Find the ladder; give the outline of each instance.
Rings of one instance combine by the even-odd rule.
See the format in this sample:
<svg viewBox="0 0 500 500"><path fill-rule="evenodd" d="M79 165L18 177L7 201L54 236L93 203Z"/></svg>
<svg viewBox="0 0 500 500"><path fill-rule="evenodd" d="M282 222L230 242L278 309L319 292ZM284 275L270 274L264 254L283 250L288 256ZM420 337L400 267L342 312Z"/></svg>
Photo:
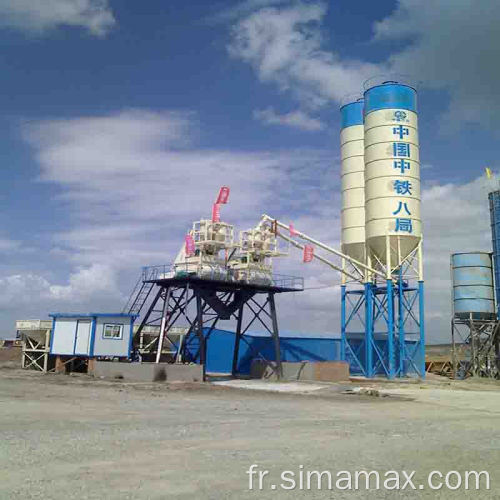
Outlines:
<svg viewBox="0 0 500 500"><path fill-rule="evenodd" d="M148 279L153 278L147 276L147 272L143 271L134 287L132 292L129 297L122 311L124 313L136 315L140 315L139 314L148 298L154 286L154 282L147 282Z"/></svg>

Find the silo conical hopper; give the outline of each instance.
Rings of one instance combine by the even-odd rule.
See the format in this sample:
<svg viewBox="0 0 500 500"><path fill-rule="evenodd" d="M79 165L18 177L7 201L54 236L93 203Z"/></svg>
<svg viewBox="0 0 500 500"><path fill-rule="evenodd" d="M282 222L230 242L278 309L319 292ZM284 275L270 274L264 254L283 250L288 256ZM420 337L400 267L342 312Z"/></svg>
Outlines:
<svg viewBox="0 0 500 500"><path fill-rule="evenodd" d="M366 227L366 240L369 251L386 264L386 236L389 235L391 250L391 267L395 269L418 245L422 236L422 229L420 211L420 169L417 112L417 97L415 89L406 85L391 81L372 87L365 92L364 120Z"/></svg>

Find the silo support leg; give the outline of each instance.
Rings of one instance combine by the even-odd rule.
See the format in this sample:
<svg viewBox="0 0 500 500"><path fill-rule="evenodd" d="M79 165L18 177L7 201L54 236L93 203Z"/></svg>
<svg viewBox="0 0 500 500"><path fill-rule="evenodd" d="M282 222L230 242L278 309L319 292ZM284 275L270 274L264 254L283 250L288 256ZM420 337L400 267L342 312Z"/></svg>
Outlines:
<svg viewBox="0 0 500 500"><path fill-rule="evenodd" d="M373 298L372 283L366 283L365 286L365 369L367 378L373 378L374 374L373 355Z"/></svg>
<svg viewBox="0 0 500 500"><path fill-rule="evenodd" d="M419 280L418 284L419 300L419 322L420 344L420 376L424 379L426 374L425 365L425 327L424 292L424 282Z"/></svg>
<svg viewBox="0 0 500 500"><path fill-rule="evenodd" d="M388 379L395 379L395 356L394 333L394 308L393 285L392 280L388 279L386 282L387 294L387 324L388 336L387 340L388 344Z"/></svg>
<svg viewBox="0 0 500 500"><path fill-rule="evenodd" d="M238 311L237 326L236 330L233 356L232 367L232 376L236 378L238 371L238 366L239 350L242 333L242 326L244 305L241 305Z"/></svg>
<svg viewBox="0 0 500 500"><path fill-rule="evenodd" d="M281 357L279 336L279 332L274 294L270 293L268 297L271 312L272 326L273 337L275 350L276 370L277 378L280 379L283 377L283 373L281 361Z"/></svg>

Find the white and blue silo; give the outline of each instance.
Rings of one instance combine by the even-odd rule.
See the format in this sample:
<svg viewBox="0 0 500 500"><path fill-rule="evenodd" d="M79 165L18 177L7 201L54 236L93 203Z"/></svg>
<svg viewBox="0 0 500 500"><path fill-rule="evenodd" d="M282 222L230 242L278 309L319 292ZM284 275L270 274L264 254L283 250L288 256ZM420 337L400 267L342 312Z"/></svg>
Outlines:
<svg viewBox="0 0 500 500"><path fill-rule="evenodd" d="M341 207L341 245L343 253L361 262L365 262L365 185L364 172L365 168L364 155L363 99L358 100L344 105L341 109L341 131L340 135L341 151L341 192L342 198Z"/></svg>
<svg viewBox="0 0 500 500"><path fill-rule="evenodd" d="M347 257L353 257L363 261L369 269L364 275L364 287L343 281L341 297L341 330L345 354L353 372L369 377L380 375L392 378L413 375L424 378L425 374L424 284L423 277L421 204L420 191L420 148L418 134L417 93L413 87L392 80L365 87L363 100L341 107L342 123L341 137L342 161L342 248ZM364 216L364 234L359 226ZM364 193L364 211L360 208ZM360 259L362 247L364 251L364 259ZM363 325L364 333L360 332L359 324ZM354 317L360 318L358 324L353 321ZM363 153L360 147L363 141Z"/></svg>
<svg viewBox="0 0 500 500"><path fill-rule="evenodd" d="M365 136L365 166L366 234L367 246L377 259L385 263L390 267L397 268L408 255L416 249L422 237L422 227L420 213L420 170L417 107L417 95L413 87L390 81L368 89L364 94L365 104L364 132ZM390 261L386 263L388 242L391 248Z"/></svg>

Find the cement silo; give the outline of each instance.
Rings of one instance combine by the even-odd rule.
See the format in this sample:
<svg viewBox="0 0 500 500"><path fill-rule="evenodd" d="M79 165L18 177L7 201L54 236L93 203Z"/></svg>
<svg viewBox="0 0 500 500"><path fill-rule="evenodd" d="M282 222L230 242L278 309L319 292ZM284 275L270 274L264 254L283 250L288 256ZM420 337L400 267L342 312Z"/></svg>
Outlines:
<svg viewBox="0 0 500 500"><path fill-rule="evenodd" d="M484 376L495 379L500 377L500 336L495 304L494 284L492 254L488 252L464 252L451 255L451 268L453 287L453 312L451 326L453 375L457 378L465 378L470 375L477 376ZM495 247L495 227L493 235Z"/></svg>
<svg viewBox="0 0 500 500"><path fill-rule="evenodd" d="M496 317L495 308L492 261L491 254L486 252L466 252L462 253L456 253L451 256L451 264L453 288L453 313L455 318L464 319L493 319Z"/></svg>
<svg viewBox="0 0 500 500"><path fill-rule="evenodd" d="M344 105L341 109L341 132L340 136L341 148L341 174L342 208L341 216L342 226L342 252L359 261L365 262L365 220L364 139L363 114L363 99Z"/></svg>
<svg viewBox="0 0 500 500"><path fill-rule="evenodd" d="M388 267L397 268L402 261L417 248L422 236L422 230L420 214L420 173L416 91L412 87L392 81L388 81L365 90L364 98L365 192L366 241L370 252L381 262ZM390 263L386 263L389 246L390 248Z"/></svg>
<svg viewBox="0 0 500 500"><path fill-rule="evenodd" d="M363 112L361 116L361 104L352 103L342 108L342 210L342 242L346 261L355 256L364 262L362 288L358 284L343 280L341 288L341 334L343 350L352 372L368 377L382 375L390 378L412 376L425 377L425 340L422 229L420 213L420 172L416 90L411 86L393 81L383 81L379 84L372 83L378 76L365 83ZM361 208L361 187L364 183L364 212ZM365 220L364 236L359 226L363 215ZM359 258L364 237L364 259ZM360 148L361 142L365 143L363 154ZM364 330L361 335L360 324Z"/></svg>

